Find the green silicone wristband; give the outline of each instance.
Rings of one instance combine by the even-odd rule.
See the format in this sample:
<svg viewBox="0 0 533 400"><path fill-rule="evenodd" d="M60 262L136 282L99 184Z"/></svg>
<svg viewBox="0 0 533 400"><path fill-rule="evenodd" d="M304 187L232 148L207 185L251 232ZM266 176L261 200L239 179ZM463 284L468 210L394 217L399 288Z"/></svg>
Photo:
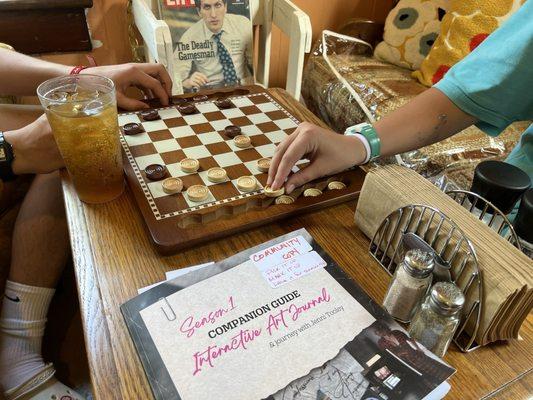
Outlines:
<svg viewBox="0 0 533 400"><path fill-rule="evenodd" d="M370 159L369 161L372 161L380 157L381 153L381 148L380 139L375 129L370 125L366 125L361 129L360 134L366 138L369 144L371 152Z"/></svg>

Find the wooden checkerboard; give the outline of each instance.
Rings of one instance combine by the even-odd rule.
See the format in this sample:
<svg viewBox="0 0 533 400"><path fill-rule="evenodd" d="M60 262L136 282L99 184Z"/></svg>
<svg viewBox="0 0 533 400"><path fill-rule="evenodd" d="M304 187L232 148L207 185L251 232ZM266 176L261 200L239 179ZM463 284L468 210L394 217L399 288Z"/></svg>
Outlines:
<svg viewBox="0 0 533 400"><path fill-rule="evenodd" d="M156 107L161 118L153 121L144 121L138 112L119 113L119 126L134 122L142 124L145 132L134 135L126 135L121 131L120 137L125 157L125 169L129 185L133 192L154 243L161 253L171 253L183 247L271 221L318 204L331 204L331 198L341 200L359 193L362 179L351 179L359 182L350 188L349 175L363 175L360 170L348 171L330 180L342 180L348 185L344 190L327 191L327 179L305 186L323 189L324 195L314 198L297 198L292 205L277 205L262 193L268 175L257 169L257 159L273 156L276 146L296 129L300 121L288 110L275 101L267 90L252 85L232 92L214 92L208 95L208 100L194 102L198 113L183 116L176 106ZM182 193L170 195L162 190L161 181L150 181L143 170L150 164L166 165L168 176L179 177L185 185ZM235 146L232 140L224 135L224 128L229 125L239 126L244 134L251 138L252 146L244 149ZM195 184L205 185L209 190L209 197L200 203L190 201L185 193L187 188ZM254 175L259 184L257 190L246 193L239 190L236 183L238 178L246 175ZM207 170L213 167L223 167L229 176L226 182L212 183L207 178ZM181 170L179 162L185 158L193 158L199 160L200 168L196 173L186 173ZM220 109L214 101L221 96L228 97L235 106L228 109ZM300 160L294 170L305 167L307 160ZM301 106L294 101L296 108Z"/></svg>

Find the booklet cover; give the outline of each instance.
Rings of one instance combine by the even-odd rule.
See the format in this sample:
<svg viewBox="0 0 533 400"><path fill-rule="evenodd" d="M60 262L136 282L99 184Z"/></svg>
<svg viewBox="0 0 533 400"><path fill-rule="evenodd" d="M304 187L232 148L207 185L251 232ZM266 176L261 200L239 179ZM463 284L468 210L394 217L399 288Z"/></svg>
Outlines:
<svg viewBox="0 0 533 400"><path fill-rule="evenodd" d="M252 24L250 14L249 0L158 0L160 16L169 26L172 38L174 54L173 60L175 72L174 77L177 83L181 83L184 92L193 92L199 90L253 84L253 45Z"/></svg>
<svg viewBox="0 0 533 400"><path fill-rule="evenodd" d="M422 399L438 387L455 371L417 343L353 282L344 273L305 230L301 229L238 254L223 261L163 283L128 301L122 307L123 314L155 395L156 399L268 399L272 400L299 399Z"/></svg>

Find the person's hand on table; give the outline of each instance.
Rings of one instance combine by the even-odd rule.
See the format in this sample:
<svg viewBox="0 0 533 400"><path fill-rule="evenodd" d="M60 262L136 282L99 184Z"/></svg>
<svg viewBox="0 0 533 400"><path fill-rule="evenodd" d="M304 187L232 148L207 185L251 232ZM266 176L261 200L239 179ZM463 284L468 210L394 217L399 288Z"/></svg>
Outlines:
<svg viewBox="0 0 533 400"><path fill-rule="evenodd" d="M187 89L191 89L195 87L199 87L204 85L208 83L209 81L206 75L202 73L198 72L194 72L191 76L183 81L183 87Z"/></svg>
<svg viewBox="0 0 533 400"><path fill-rule="evenodd" d="M285 185L286 193L291 193L295 188L320 177L333 174L344 170L352 166L363 163L366 155L366 151L362 143L356 138L352 136L345 136L309 123L305 122L300 124L296 130L278 145L271 162L267 184L275 190ZM310 159L310 164L296 173L290 175L292 169L296 162L303 158Z"/></svg>
<svg viewBox="0 0 533 400"><path fill-rule="evenodd" d="M7 142L11 144L13 148L15 158L12 165L13 172L17 175L21 174L36 173L48 173L58 169L64 167L64 161L60 154L53 136L52 131L45 114L43 114L32 123L16 130L3 132Z"/></svg>
<svg viewBox="0 0 533 400"><path fill-rule="evenodd" d="M116 91L117 105L122 108L128 110L135 110L149 107L145 102L128 97L125 93L128 88L132 86L140 88L149 98L158 98L163 105L168 105L172 87L172 81L168 73L162 64L152 63L130 63L126 64L93 67L82 70L79 74L92 74L104 76L114 81Z"/></svg>

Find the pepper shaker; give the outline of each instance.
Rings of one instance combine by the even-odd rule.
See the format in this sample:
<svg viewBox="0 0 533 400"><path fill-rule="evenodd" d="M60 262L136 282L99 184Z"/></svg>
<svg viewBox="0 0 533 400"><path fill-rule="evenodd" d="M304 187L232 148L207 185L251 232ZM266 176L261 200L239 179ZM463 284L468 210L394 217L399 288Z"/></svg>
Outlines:
<svg viewBox="0 0 533 400"><path fill-rule="evenodd" d="M418 306L424 297L431 284L434 264L434 259L432 254L418 249L412 249L407 252L403 261L396 269L385 297L383 303L384 308L389 312L392 317L401 322L409 322Z"/></svg>
<svg viewBox="0 0 533 400"><path fill-rule="evenodd" d="M409 329L410 336L438 356L443 357L446 352L460 321L460 312L465 302L465 298L460 288L453 283L449 282L437 282L432 288L429 294L414 316Z"/></svg>

